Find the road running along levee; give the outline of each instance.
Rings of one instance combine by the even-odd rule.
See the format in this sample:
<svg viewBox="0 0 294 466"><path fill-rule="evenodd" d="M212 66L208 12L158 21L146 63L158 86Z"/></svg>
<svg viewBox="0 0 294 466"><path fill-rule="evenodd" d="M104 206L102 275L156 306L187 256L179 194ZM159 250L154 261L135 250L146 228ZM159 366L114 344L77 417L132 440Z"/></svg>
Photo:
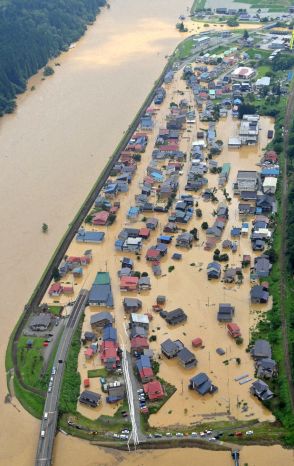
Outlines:
<svg viewBox="0 0 294 466"><path fill-rule="evenodd" d="M73 306L72 310L65 327L57 349L56 355L54 360L52 373L46 398L43 415L41 422L40 431L35 462L35 466L50 466L52 463L52 455L58 417L58 406L64 371L64 367L71 342L87 303L88 295L88 290L82 288Z"/></svg>

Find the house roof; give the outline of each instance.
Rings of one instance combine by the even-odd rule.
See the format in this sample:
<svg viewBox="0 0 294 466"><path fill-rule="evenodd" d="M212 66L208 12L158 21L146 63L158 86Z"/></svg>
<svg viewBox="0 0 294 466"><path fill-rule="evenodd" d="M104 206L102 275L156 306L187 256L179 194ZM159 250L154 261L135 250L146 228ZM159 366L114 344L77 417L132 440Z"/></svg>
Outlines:
<svg viewBox="0 0 294 466"><path fill-rule="evenodd" d="M170 354L174 353L178 351L178 347L175 342L170 339L168 339L161 343L161 349L165 352L169 354Z"/></svg>
<svg viewBox="0 0 294 466"><path fill-rule="evenodd" d="M120 287L122 288L126 287L131 288L136 288L138 284L139 280L139 278L137 277L125 276L121 276L120 279Z"/></svg>
<svg viewBox="0 0 294 466"><path fill-rule="evenodd" d="M164 396L164 392L163 388L161 384L158 380L155 380L143 385L144 392L148 395L149 400L161 398Z"/></svg>
<svg viewBox="0 0 294 466"><path fill-rule="evenodd" d="M111 314L108 312L100 312L102 313L98 313L91 315L90 319L90 323L91 325L99 323L105 321L105 320L111 323L113 322L113 318Z"/></svg>
<svg viewBox="0 0 294 466"><path fill-rule="evenodd" d="M149 326L149 320L147 315L143 314L138 314L132 313L131 316L131 321L134 323L148 324Z"/></svg>
<svg viewBox="0 0 294 466"><path fill-rule="evenodd" d="M271 358L272 352L270 343L266 340L258 339L260 340L256 340L254 345L251 351L253 358Z"/></svg>
<svg viewBox="0 0 294 466"><path fill-rule="evenodd" d="M196 361L196 358L194 354L189 350L185 347L178 352L177 357L177 358L181 360L184 364L192 361Z"/></svg>
<svg viewBox="0 0 294 466"><path fill-rule="evenodd" d="M132 349L145 348L149 349L149 344L147 339L146 337L136 336L131 339L131 347Z"/></svg>

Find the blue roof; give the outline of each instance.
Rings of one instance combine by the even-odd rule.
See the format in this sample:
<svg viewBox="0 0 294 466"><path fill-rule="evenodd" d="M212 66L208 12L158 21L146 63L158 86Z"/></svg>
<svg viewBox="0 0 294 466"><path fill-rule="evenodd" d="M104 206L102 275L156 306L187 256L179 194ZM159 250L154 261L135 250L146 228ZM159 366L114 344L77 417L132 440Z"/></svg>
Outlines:
<svg viewBox="0 0 294 466"><path fill-rule="evenodd" d="M118 187L117 183L113 183L111 184L110 184L104 188L104 192L107 193L112 193L117 191Z"/></svg>
<svg viewBox="0 0 294 466"><path fill-rule="evenodd" d="M105 234L104 232L86 231L87 230L80 229L77 234L76 237L76 241L80 242L93 243L98 243L104 240Z"/></svg>
<svg viewBox="0 0 294 466"><path fill-rule="evenodd" d="M108 327L104 327L103 332L103 341L112 340L112 341L116 341L117 339L117 330L111 326L106 326Z"/></svg>
<svg viewBox="0 0 294 466"><path fill-rule="evenodd" d="M172 259L177 260L181 260L182 258L182 254L176 253L174 253L172 257Z"/></svg>
<svg viewBox="0 0 294 466"><path fill-rule="evenodd" d="M149 175L155 179L159 180L163 180L163 175L159 173L155 172L151 172L153 173L149 173L151 174Z"/></svg>
<svg viewBox="0 0 294 466"><path fill-rule="evenodd" d="M172 236L168 235L161 235L160 234L159 239L165 241L170 241L172 240Z"/></svg>
<svg viewBox="0 0 294 466"><path fill-rule="evenodd" d="M277 176L281 173L280 172L279 168L263 168L261 172L261 174L266 176L269 175Z"/></svg>
<svg viewBox="0 0 294 466"><path fill-rule="evenodd" d="M241 233L241 228L232 228L231 231L231 235L234 236L239 236Z"/></svg>
<svg viewBox="0 0 294 466"><path fill-rule="evenodd" d="M104 303L109 307L113 307L114 303L113 302L113 297L110 285L99 285L93 284L90 290L88 300L89 304L103 305Z"/></svg>
<svg viewBox="0 0 294 466"><path fill-rule="evenodd" d="M139 215L140 209L137 207L130 207L130 208L127 214L128 217L137 217Z"/></svg>
<svg viewBox="0 0 294 466"><path fill-rule="evenodd" d="M141 362L142 367L149 368L151 368L151 361L149 357L147 356L141 355L143 356L141 356L139 361Z"/></svg>

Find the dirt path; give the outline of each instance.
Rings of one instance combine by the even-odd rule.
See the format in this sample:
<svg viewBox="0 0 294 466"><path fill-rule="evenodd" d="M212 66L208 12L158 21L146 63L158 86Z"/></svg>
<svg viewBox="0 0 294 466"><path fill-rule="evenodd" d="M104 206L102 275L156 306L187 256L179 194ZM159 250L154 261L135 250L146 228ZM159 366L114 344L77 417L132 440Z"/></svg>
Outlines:
<svg viewBox="0 0 294 466"><path fill-rule="evenodd" d="M289 389L292 411L294 411L294 387L292 383L291 361L290 360L288 336L287 332L286 309L286 293L287 281L282 278L287 276L286 252L287 248L287 229L282 227L281 236L281 248L279 256L280 270L280 297L281 295L280 304L281 320L282 326L283 348L285 359L285 366ZM281 201L282 225L286 225L288 206L288 170L287 172L288 158L287 154L289 139L289 132L291 127L294 109L294 87L290 93L286 112L284 126L284 151L285 155L282 179L282 192Z"/></svg>

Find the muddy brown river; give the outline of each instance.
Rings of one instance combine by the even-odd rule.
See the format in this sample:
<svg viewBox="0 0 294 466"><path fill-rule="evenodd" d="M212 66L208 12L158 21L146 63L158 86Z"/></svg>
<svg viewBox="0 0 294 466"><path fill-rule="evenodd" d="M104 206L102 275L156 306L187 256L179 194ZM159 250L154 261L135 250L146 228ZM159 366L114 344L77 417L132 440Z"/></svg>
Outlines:
<svg viewBox="0 0 294 466"><path fill-rule="evenodd" d="M30 416L14 399L12 404L4 404L4 398L7 392L4 359L8 338L22 310L59 240L83 200L163 67L166 55L170 53L181 38L174 26L180 14L186 14L188 3L181 0L112 0L110 10L104 10L94 24L76 46L57 60L62 66L55 68L55 75L42 82L40 73L29 81L28 92L18 98L18 108L15 114L3 117L0 122L0 212L2 220L0 227L0 247L2 271L0 286L1 295L0 358L0 397L1 401L0 466L33 466L40 423ZM191 457L199 464L211 465L232 464L228 453L216 453L197 450L177 450L137 453L131 455L98 449L78 440L58 434L54 456L56 466L70 464L75 466L120 464L124 465L185 464ZM264 448L256 447L242 450L250 465L290 465L293 461L292 453L277 447ZM41 234L41 226L44 221L49 225L48 235Z"/></svg>

